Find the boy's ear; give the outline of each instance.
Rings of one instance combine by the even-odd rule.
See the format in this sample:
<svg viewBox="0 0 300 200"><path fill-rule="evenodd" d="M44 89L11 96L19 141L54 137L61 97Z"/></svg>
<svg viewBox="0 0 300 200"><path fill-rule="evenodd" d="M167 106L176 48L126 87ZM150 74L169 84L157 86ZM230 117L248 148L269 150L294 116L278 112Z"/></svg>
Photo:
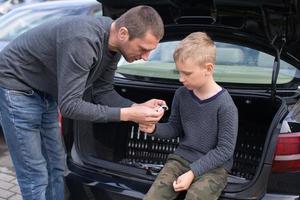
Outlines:
<svg viewBox="0 0 300 200"><path fill-rule="evenodd" d="M129 33L127 28L125 27L121 27L118 31L118 39L122 41L124 41L128 40L129 36Z"/></svg>
<svg viewBox="0 0 300 200"><path fill-rule="evenodd" d="M214 67L213 63L208 62L204 64L206 65L205 66L207 70L207 73L208 71L211 75L214 71Z"/></svg>

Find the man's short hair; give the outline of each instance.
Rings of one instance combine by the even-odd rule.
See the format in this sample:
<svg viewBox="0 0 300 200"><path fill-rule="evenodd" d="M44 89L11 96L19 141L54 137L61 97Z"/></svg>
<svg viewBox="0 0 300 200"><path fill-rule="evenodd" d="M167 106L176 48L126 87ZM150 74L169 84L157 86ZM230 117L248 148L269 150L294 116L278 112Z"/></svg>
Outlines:
<svg viewBox="0 0 300 200"><path fill-rule="evenodd" d="M159 40L163 37L164 33L164 25L162 20L160 16L156 10L149 6L137 6L130 9L119 17L115 22L116 28L118 31L121 27L125 27L128 29L129 35L129 39L140 38L144 37L144 36L148 31Z"/></svg>
<svg viewBox="0 0 300 200"><path fill-rule="evenodd" d="M209 62L213 64L215 64L216 54L216 48L214 42L206 33L202 32L196 32L192 33L182 40L176 48L173 54L173 57L176 63L178 61L182 63L183 63L188 59L192 59L200 65L204 63Z"/></svg>

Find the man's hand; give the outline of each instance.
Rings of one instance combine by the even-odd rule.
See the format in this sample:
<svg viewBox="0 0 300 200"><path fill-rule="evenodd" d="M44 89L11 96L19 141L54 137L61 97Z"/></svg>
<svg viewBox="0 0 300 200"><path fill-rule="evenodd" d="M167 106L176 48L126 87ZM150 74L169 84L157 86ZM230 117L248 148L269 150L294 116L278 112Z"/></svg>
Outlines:
<svg viewBox="0 0 300 200"><path fill-rule="evenodd" d="M138 104L134 104L132 105L133 107L136 106L146 106L152 108L156 108L162 105L164 105L167 103L163 100L157 99L153 99L149 100L143 103Z"/></svg>
<svg viewBox="0 0 300 200"><path fill-rule="evenodd" d="M160 120L164 113L164 110L157 111L155 108L151 108L147 106L143 105L138 105L140 106L133 106L125 108L121 108L121 110L120 117L121 121L132 121L140 124L144 124L148 125L157 123Z"/></svg>
<svg viewBox="0 0 300 200"><path fill-rule="evenodd" d="M190 186L194 178L194 175L192 171L191 170L187 172L178 177L173 183L173 187L176 192L183 191L187 190Z"/></svg>

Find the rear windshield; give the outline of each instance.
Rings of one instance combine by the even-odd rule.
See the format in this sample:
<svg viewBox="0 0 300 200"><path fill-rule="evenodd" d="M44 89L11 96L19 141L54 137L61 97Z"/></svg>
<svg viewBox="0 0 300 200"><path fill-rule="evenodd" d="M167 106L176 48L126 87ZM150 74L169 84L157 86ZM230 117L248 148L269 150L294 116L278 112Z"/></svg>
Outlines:
<svg viewBox="0 0 300 200"><path fill-rule="evenodd" d="M215 80L220 83L230 83L253 84L271 84L274 59L274 56L247 47L226 43L216 42L217 51L216 52L216 60L214 76ZM176 69L173 57L173 52L179 41L173 41L160 43L156 49L151 52L148 62L140 60L129 64L123 57L118 64L118 70L116 76L131 79L143 79L149 81L169 81L178 80L179 76L178 72ZM277 84L286 84L291 82L295 78L299 78L299 70L293 66L281 60Z"/></svg>

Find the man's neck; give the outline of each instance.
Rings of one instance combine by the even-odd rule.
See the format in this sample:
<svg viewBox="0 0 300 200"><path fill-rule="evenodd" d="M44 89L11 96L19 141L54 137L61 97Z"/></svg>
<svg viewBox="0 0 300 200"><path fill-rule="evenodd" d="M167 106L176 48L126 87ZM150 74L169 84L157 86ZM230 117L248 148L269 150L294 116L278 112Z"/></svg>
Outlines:
<svg viewBox="0 0 300 200"><path fill-rule="evenodd" d="M112 22L110 29L109 37L108 42L108 47L109 51L114 52L118 52L117 41L116 42L117 34L115 26L115 22Z"/></svg>

